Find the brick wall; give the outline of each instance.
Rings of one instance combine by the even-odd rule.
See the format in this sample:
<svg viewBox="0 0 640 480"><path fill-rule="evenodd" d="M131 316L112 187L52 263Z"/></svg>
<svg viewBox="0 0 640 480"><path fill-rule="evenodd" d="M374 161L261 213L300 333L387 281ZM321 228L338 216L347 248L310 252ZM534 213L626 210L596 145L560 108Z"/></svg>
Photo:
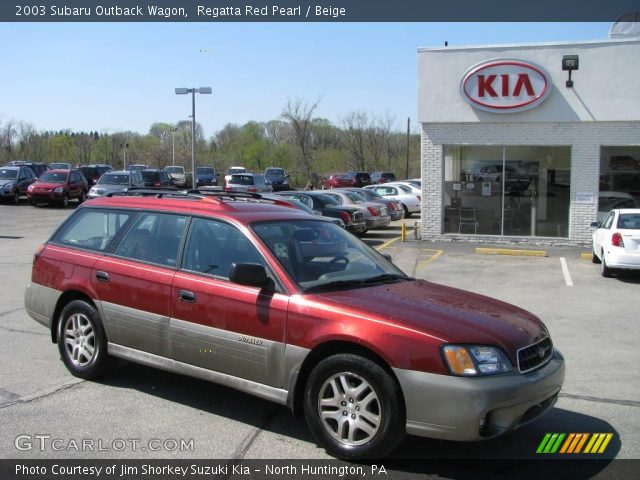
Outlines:
<svg viewBox="0 0 640 480"><path fill-rule="evenodd" d="M601 146L640 146L640 122L584 122L564 123L538 123L498 124L488 123L422 124L421 141L422 186L423 192L421 232L422 240L456 240L502 242L521 242L551 245L557 244L584 245L591 243L591 229L588 225L597 218L597 193L599 188L600 156ZM571 201L568 238L555 238L507 237L443 234L443 191L444 145L506 145L571 146ZM575 192L594 192L594 202L590 204L574 203Z"/></svg>

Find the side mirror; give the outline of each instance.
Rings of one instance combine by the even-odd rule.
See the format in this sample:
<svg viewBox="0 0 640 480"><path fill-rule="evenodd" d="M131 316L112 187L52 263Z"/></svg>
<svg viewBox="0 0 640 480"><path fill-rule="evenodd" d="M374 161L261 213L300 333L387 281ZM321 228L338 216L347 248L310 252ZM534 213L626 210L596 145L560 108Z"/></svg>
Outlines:
<svg viewBox="0 0 640 480"><path fill-rule="evenodd" d="M263 287L267 284L268 280L267 274L265 269L262 265L256 264L245 264L241 263L239 264L233 263L230 270L229 279L232 282L242 285L258 287Z"/></svg>
<svg viewBox="0 0 640 480"><path fill-rule="evenodd" d="M599 228L601 226L600 222L596 221L590 224L590 227L597 228Z"/></svg>

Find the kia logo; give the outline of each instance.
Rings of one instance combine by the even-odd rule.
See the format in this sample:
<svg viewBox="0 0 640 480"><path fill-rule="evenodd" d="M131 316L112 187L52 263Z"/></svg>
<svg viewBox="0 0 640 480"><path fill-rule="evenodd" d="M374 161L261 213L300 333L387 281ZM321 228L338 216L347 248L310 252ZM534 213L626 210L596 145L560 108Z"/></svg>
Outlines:
<svg viewBox="0 0 640 480"><path fill-rule="evenodd" d="M538 350L538 354L541 359L543 359L545 355L546 351L546 348L542 347L541 346Z"/></svg>
<svg viewBox="0 0 640 480"><path fill-rule="evenodd" d="M549 76L541 67L525 61L513 59L498 59L481 63L470 68L463 76L460 83L460 90L463 97L472 107L487 111L498 113L509 113L518 112L536 107L544 101L550 93L552 84Z"/></svg>

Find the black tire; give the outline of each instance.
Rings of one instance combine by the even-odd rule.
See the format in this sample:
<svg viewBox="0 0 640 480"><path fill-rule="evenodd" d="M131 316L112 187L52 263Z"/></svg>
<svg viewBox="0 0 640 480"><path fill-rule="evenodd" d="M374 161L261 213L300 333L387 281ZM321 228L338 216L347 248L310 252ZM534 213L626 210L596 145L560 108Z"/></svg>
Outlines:
<svg viewBox="0 0 640 480"><path fill-rule="evenodd" d="M408 218L412 215L411 214L409 211L407 206L403 204L404 214L404 218Z"/></svg>
<svg viewBox="0 0 640 480"><path fill-rule="evenodd" d="M351 354L338 354L322 360L312 371L307 382L304 400L304 411L307 424L317 443L333 456L346 459L367 459L380 458L391 452L401 444L405 436L405 421L404 404L399 386L393 377L378 364L366 358ZM345 390L344 385L348 385L353 391ZM321 408L325 414L323 419L320 413ZM335 405L331 405L331 399L335 399Z"/></svg>
<svg viewBox="0 0 640 480"><path fill-rule="evenodd" d="M97 310L90 304L82 300L74 300L67 304L61 312L57 328L57 341L62 360L69 371L75 376L85 379L96 378L104 374L109 365L110 361L107 351L107 345L106 336Z"/></svg>
<svg viewBox="0 0 640 480"><path fill-rule="evenodd" d="M610 268L606 265L606 262L604 252L602 252L601 265L601 275L606 278L609 278L613 276L614 270Z"/></svg>
<svg viewBox="0 0 640 480"><path fill-rule="evenodd" d="M19 190L16 190L13 195L13 199L12 199L14 204L19 204L20 199L20 195Z"/></svg>
<svg viewBox="0 0 640 480"><path fill-rule="evenodd" d="M68 194L65 194L62 199L61 202L61 206L64 208L68 208L69 204L69 198Z"/></svg>
<svg viewBox="0 0 640 480"><path fill-rule="evenodd" d="M597 264L601 263L601 262L598 256L596 255L595 248L592 247L592 263Z"/></svg>
<svg viewBox="0 0 640 480"><path fill-rule="evenodd" d="M79 204L83 203L87 198L87 192L83 190L81 193L80 197L78 199Z"/></svg>

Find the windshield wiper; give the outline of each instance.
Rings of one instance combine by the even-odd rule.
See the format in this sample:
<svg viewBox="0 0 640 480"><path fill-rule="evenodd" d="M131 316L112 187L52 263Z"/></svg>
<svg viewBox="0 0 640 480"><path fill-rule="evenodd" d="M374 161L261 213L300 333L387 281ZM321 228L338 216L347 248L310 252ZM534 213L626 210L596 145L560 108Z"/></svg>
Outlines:
<svg viewBox="0 0 640 480"><path fill-rule="evenodd" d="M392 281L407 280L412 280L412 278L404 275L394 274L383 274L363 279L339 280L329 282L309 287L304 290L305 293L311 293L321 291L348 287L357 288L374 284L383 283L387 283Z"/></svg>

